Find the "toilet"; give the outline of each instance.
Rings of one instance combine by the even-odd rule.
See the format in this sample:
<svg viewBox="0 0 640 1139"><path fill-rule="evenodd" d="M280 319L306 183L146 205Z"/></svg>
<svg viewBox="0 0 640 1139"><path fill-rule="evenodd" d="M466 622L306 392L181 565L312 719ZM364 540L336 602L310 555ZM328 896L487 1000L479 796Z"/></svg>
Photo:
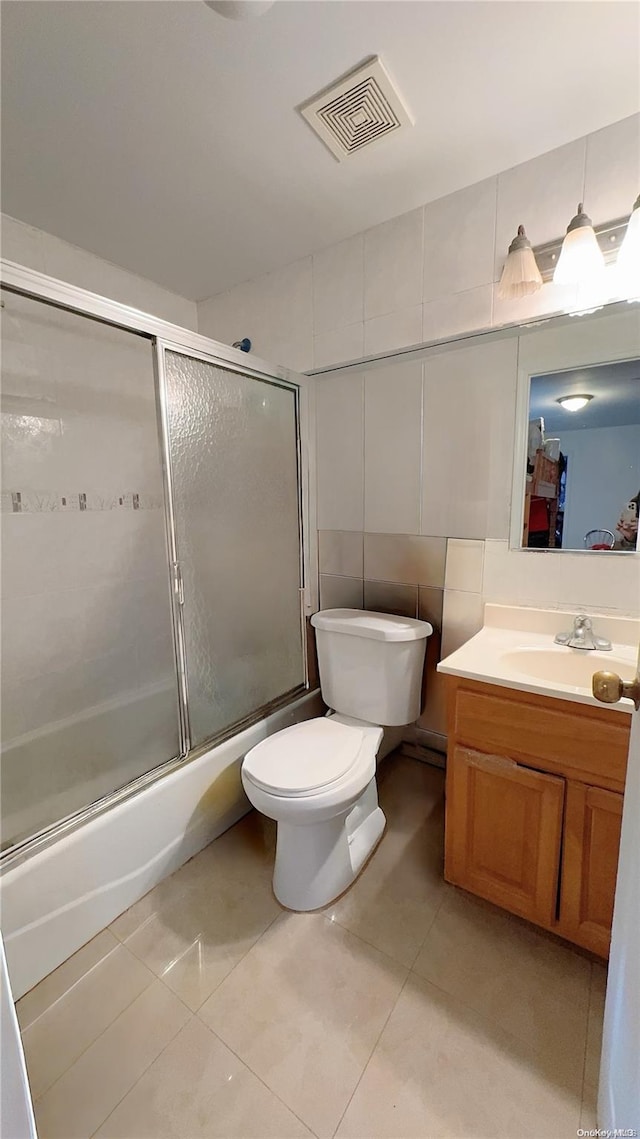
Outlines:
<svg viewBox="0 0 640 1139"><path fill-rule="evenodd" d="M428 622L387 614L349 609L320 610L310 618L316 632L321 691L329 710L326 716L304 721L273 734L248 752L242 764L242 783L252 806L278 823L273 888L279 902L290 910L310 911L328 904L349 887L383 835L386 819L377 802L376 759L385 727L411 724L420 714L422 674L427 637L434 631Z"/></svg>

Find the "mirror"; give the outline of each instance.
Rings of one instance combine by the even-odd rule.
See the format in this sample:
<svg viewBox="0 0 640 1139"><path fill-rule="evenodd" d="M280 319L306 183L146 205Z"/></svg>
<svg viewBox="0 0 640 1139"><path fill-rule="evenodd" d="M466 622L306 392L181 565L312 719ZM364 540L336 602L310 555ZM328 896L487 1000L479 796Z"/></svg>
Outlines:
<svg viewBox="0 0 640 1139"><path fill-rule="evenodd" d="M640 310L638 304L611 305L594 312L519 328L517 398L510 541L511 549L621 554L638 552L638 517L640 502Z"/></svg>
<svg viewBox="0 0 640 1139"><path fill-rule="evenodd" d="M530 376L522 546L529 548L634 552L637 546L640 493L640 357Z"/></svg>

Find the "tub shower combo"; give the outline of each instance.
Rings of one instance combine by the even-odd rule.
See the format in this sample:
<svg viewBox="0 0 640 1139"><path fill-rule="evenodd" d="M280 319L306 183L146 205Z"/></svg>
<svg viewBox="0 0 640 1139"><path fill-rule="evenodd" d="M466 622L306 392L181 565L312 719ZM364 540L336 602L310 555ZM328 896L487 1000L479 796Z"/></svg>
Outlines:
<svg viewBox="0 0 640 1139"><path fill-rule="evenodd" d="M161 878L244 813L239 768L242 755L270 731L315 714L318 698L308 691L305 618L315 600L305 586L309 524L306 448L310 393L303 378L218 343L8 262L2 264L3 597L2 658L2 878L3 930L16 998Z"/></svg>

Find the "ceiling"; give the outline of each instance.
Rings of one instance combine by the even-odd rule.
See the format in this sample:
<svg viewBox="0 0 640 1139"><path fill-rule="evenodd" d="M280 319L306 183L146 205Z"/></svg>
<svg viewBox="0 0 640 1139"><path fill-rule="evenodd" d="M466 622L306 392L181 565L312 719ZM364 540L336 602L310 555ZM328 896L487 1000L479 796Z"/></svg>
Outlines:
<svg viewBox="0 0 640 1139"><path fill-rule="evenodd" d="M192 299L201 299L634 113L638 103L638 5L614 0L515 2L396 0L280 0L257 21L226 20L197 0L57 1L7 0L2 5L3 211L46 230ZM294 108L373 53L381 56L415 116L416 125L338 164Z"/></svg>
<svg viewBox="0 0 640 1139"><path fill-rule="evenodd" d="M640 358L531 377L530 420L543 416L546 436L582 428L597 428L640 425ZM594 398L581 411L569 412L561 408L556 401L560 397L572 394L591 394ZM640 430L638 436L638 448L640 453Z"/></svg>

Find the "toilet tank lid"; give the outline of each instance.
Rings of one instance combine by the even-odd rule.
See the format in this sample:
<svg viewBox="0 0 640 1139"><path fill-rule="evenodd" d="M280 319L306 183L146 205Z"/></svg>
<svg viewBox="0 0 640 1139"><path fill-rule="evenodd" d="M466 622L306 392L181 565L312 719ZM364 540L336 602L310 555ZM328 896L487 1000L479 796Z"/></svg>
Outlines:
<svg viewBox="0 0 640 1139"><path fill-rule="evenodd" d="M343 608L319 611L311 616L311 624L317 629L385 641L409 641L427 638L433 631L432 625L424 621L390 614Z"/></svg>

